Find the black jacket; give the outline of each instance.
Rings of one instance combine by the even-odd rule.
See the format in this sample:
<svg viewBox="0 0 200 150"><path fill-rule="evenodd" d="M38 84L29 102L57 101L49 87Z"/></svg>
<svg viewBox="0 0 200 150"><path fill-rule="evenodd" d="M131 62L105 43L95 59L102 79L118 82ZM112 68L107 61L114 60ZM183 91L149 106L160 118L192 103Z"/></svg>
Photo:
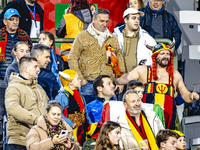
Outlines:
<svg viewBox="0 0 200 150"><path fill-rule="evenodd" d="M0 15L0 28L4 27L5 26L3 22L4 17L4 13L5 13L7 9L12 8L16 9L19 13L21 17L20 18L19 28L20 28L25 31L26 31L29 36L30 36L31 26L31 16L29 11L24 0L17 0L15 1L9 2L4 9ZM40 31L44 30L43 29L43 24L44 12L40 5L36 2L35 5L36 13L38 13L40 17Z"/></svg>
<svg viewBox="0 0 200 150"><path fill-rule="evenodd" d="M163 38L167 38L171 40L173 40L174 37L175 39L175 48L176 50L179 46L181 42L181 35L182 33L175 18L172 14L165 10L162 11L163 25ZM151 30L152 18L152 11L149 6L149 4L148 3L146 7L139 10L140 11L144 12L144 16L141 16L140 22L140 26L149 33L150 28ZM152 35L151 36L154 38Z"/></svg>

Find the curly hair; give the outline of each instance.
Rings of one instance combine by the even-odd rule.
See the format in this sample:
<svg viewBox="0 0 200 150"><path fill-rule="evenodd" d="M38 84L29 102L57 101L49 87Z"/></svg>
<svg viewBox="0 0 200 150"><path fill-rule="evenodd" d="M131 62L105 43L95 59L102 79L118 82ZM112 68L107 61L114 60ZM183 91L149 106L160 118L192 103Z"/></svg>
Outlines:
<svg viewBox="0 0 200 150"><path fill-rule="evenodd" d="M157 66L156 59L156 58L160 52L153 54L152 57L152 62L153 60L152 67L152 72L153 80L158 80L157 72L157 68L156 64ZM169 65L168 65L166 70L169 74L169 76L173 79L174 78L173 73L173 68L174 70L173 65L173 54L170 50L170 61Z"/></svg>
<svg viewBox="0 0 200 150"><path fill-rule="evenodd" d="M90 7L88 2L86 1L88 0L70 0L71 8L71 12L78 10L87 9L91 8Z"/></svg>
<svg viewBox="0 0 200 150"><path fill-rule="evenodd" d="M94 150L102 150L104 148L109 148L111 150L116 150L114 146L109 138L109 133L113 130L119 127L120 127L121 130L121 126L117 123L112 121L108 121L106 122L102 125L102 126L100 130L100 132L98 136ZM119 146L120 145L115 145L118 150L121 150Z"/></svg>

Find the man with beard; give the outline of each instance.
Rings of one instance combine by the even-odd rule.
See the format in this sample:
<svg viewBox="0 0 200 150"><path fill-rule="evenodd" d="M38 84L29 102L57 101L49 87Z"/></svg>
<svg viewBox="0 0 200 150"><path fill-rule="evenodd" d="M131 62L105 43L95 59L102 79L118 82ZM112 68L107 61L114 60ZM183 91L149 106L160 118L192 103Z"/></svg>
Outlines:
<svg viewBox="0 0 200 150"><path fill-rule="evenodd" d="M4 27L3 21L4 17L4 13L10 8L14 8L15 9L19 12L20 18L19 28L20 28L25 31L26 31L28 35L32 38L37 38L42 30L43 30L43 24L44 12L40 5L35 1L37 0L16 0L8 3L0 15L0 28Z"/></svg>
<svg viewBox="0 0 200 150"><path fill-rule="evenodd" d="M165 123L166 128L175 129L176 107L176 103L174 98L178 95L177 94L176 89L182 97L187 103L191 103L199 99L199 95L195 92L189 92L185 86L182 77L179 72L173 69L173 54L170 49L175 45L174 42L171 46L161 43L153 47L147 45L148 48L152 50L152 62L153 60L152 66L140 66L128 73L117 79L115 79L116 84L126 84L131 80L138 80L142 82L145 86L144 96L143 97L142 101L145 103L149 103L158 104L164 107Z"/></svg>
<svg viewBox="0 0 200 150"><path fill-rule="evenodd" d="M136 90L131 89L126 91L123 97L123 102L124 106L126 109L126 113L120 115L117 121L120 125L122 127L121 132L121 138L120 145L123 149L128 150L132 149L136 150L145 149L158 150L157 144L156 143L155 136L159 130L164 129L164 128L160 120L156 114L152 111L147 110L141 107L141 99L138 95ZM148 144L145 143L150 143L148 147Z"/></svg>

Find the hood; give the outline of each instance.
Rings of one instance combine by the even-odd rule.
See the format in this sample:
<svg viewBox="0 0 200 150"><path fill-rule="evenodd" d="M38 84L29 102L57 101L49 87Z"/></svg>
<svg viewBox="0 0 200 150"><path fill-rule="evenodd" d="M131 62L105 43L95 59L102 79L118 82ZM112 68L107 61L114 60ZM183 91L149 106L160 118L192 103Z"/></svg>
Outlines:
<svg viewBox="0 0 200 150"><path fill-rule="evenodd" d="M91 23L92 21L92 14L90 10L91 9L85 9L81 10L73 11L72 14L73 14L78 18L84 23Z"/></svg>
<svg viewBox="0 0 200 150"><path fill-rule="evenodd" d="M32 86L32 87L37 85L37 81L35 80L25 80L18 76L20 75L17 73L13 73L15 72L11 73L9 83L10 84L8 85L17 83L26 84L24 85Z"/></svg>

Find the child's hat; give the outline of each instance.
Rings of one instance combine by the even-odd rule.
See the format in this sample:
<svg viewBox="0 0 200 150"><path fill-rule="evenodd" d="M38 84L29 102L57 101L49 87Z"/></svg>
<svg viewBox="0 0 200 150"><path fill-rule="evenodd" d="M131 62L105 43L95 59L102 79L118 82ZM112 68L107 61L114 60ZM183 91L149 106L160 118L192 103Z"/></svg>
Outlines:
<svg viewBox="0 0 200 150"><path fill-rule="evenodd" d="M71 69L67 69L61 72L59 72L60 76L60 79L63 86L68 85L69 81L73 80L73 79L77 73L77 72Z"/></svg>
<svg viewBox="0 0 200 150"><path fill-rule="evenodd" d="M176 133L178 134L176 135L180 136L177 138L181 137L185 137L185 136L182 132L175 130L171 130Z"/></svg>

